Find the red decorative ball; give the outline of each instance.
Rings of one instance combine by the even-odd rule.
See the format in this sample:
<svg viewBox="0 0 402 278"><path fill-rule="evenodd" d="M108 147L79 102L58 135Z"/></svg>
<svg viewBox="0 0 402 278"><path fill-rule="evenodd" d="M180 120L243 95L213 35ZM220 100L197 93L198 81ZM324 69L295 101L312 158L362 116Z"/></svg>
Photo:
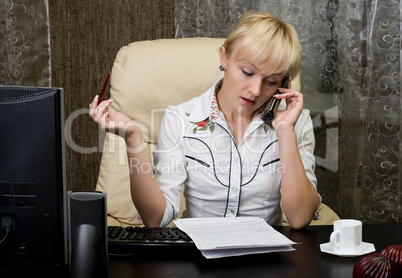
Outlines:
<svg viewBox="0 0 402 278"><path fill-rule="evenodd" d="M385 255L391 259L398 267L398 268L402 268L402 245L390 245L382 250L381 253L381 254Z"/></svg>
<svg viewBox="0 0 402 278"><path fill-rule="evenodd" d="M353 278L368 278L368 277L372 278L376 277L387 278L391 278L396 277L397 268L394 262L390 258L385 255L378 253L372 253L365 256L356 263L353 270Z"/></svg>

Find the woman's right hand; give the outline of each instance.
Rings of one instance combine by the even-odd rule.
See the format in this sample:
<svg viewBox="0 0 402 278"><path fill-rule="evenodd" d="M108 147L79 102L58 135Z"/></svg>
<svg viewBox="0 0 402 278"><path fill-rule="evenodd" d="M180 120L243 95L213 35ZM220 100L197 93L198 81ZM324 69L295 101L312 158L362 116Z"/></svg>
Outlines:
<svg viewBox="0 0 402 278"><path fill-rule="evenodd" d="M98 96L96 96L91 103L90 108L89 115L99 127L108 132L110 132L120 136L127 140L131 136L136 134L136 133L140 134L139 128L129 117L122 113L117 111L108 109L109 105L113 102L113 99L102 101L98 106Z"/></svg>

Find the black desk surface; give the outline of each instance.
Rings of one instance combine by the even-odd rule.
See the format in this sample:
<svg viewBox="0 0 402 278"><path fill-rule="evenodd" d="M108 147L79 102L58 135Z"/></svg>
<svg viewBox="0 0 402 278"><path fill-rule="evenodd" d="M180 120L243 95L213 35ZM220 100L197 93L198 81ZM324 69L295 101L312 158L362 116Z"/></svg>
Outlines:
<svg viewBox="0 0 402 278"><path fill-rule="evenodd" d="M294 245L295 251L253 255L216 259L205 259L197 249L171 252L167 251L153 252L148 252L126 257L109 257L109 278L139 277L143 278L162 277L182 277L186 278L197 277L218 277L222 278L227 277L233 278L240 277L295 277L299 278L306 277L310 278L315 277L352 277L352 271L355 264L362 256L354 257L340 257L320 252L319 244L328 242L330 234L333 230L333 226L311 226L298 232L285 226L276 228L290 239L301 244ZM402 244L402 222L377 225L363 225L363 242L374 243L377 253L390 244ZM7 278L32 277L49 278L68 277L68 267L47 266L7 265L2 264L0 268L0 278Z"/></svg>

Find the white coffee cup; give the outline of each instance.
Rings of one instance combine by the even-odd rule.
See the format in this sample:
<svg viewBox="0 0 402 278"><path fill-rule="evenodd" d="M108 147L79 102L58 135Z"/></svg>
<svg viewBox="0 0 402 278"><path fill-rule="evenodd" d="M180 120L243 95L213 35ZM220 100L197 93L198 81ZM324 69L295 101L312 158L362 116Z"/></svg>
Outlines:
<svg viewBox="0 0 402 278"><path fill-rule="evenodd" d="M333 227L334 231L331 234L330 238L330 242L332 245L335 252L345 254L355 254L361 251L362 245L362 222L357 220L349 219L342 219L334 222Z"/></svg>

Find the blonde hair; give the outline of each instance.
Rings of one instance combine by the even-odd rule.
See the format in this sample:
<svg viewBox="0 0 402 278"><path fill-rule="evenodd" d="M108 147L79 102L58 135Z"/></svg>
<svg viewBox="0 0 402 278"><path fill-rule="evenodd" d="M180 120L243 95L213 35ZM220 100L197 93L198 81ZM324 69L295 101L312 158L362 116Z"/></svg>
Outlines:
<svg viewBox="0 0 402 278"><path fill-rule="evenodd" d="M278 67L280 73L288 76L291 81L299 73L301 62L301 47L298 35L293 27L289 24L267 13L252 13L250 12L243 15L241 20L225 41L223 45L229 57L237 47L238 51L238 59L257 64L268 60Z"/></svg>

